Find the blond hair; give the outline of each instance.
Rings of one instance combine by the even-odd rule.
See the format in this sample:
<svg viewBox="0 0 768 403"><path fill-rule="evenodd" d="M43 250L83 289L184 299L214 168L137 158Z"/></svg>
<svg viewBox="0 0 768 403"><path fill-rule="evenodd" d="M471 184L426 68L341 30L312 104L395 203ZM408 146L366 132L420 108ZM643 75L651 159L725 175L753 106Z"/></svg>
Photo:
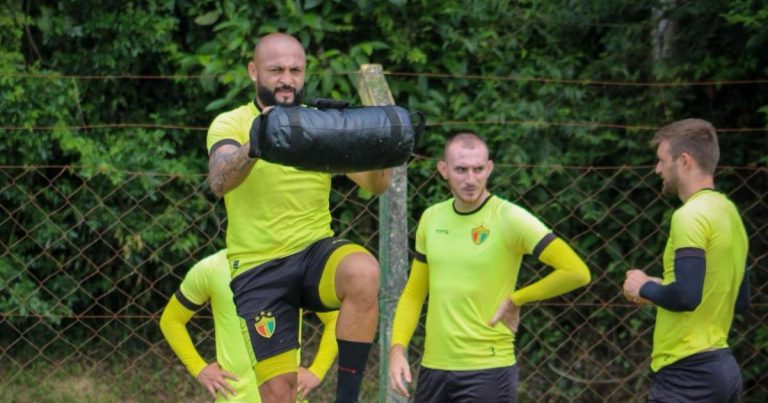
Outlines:
<svg viewBox="0 0 768 403"><path fill-rule="evenodd" d="M670 145L670 151L673 158L677 158L683 153L689 154L703 171L709 174L713 175L720 156L720 152L716 130L712 124L704 120L691 118L674 122L663 127L658 130L650 142L651 146L655 148L663 141L668 141Z"/></svg>

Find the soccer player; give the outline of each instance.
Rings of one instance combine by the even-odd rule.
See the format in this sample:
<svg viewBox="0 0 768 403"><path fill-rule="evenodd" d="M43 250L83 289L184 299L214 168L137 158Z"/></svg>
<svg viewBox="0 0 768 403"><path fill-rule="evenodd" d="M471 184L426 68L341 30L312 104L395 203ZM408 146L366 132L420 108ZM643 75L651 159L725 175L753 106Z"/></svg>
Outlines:
<svg viewBox="0 0 768 403"><path fill-rule="evenodd" d="M228 258L233 277L231 285L238 314L244 321L243 330L258 379L265 381L260 387L262 399L268 403L279 402L294 403L297 388L296 359L299 308L303 308L316 312L339 310L336 332L339 354L336 402L341 403L357 401L367 359L377 326L378 314L379 267L376 259L363 247L333 236L329 206L331 174L303 171L253 157L249 135L254 119L261 113L275 105L295 106L301 104L304 85L306 61L304 49L296 39L286 34L274 33L261 38L255 47L248 71L257 92L254 101L216 117L208 130L209 170L208 183L215 194L224 198L228 220L227 239ZM390 169L346 174L360 187L374 194L382 194L390 183Z"/></svg>
<svg viewBox="0 0 768 403"><path fill-rule="evenodd" d="M474 133L459 133L446 142L443 160L438 162L438 171L447 182L453 197L428 208L421 217L416 234L415 255L407 283L398 302L394 320L389 358L389 382L391 387L404 396L409 396L406 383L411 383L411 373L404 352L416 328L424 301L428 293L425 348L415 394L415 402L516 402L518 374L513 344L519 321L520 307L524 304L553 297L585 285L591 280L588 268L567 243L555 235L537 218L523 208L490 193L485 186L493 168L486 143ZM542 279L521 289L515 289L523 254L531 254L555 269Z"/></svg>
<svg viewBox="0 0 768 403"><path fill-rule="evenodd" d="M244 343L229 284L231 278L225 249L205 258L193 266L187 273L179 288L171 297L160 318L160 327L166 340L188 370L209 392L218 401L260 402L258 384ZM336 312L317 313L324 326L318 350L312 365L308 368L300 368L300 393L303 398L321 382L336 356L336 347L334 339ZM186 325L196 312L210 301L213 315L216 347L216 362L207 363L200 355L192 341Z"/></svg>
<svg viewBox="0 0 768 403"><path fill-rule="evenodd" d="M714 188L714 174L720 153L716 131L710 123L699 119L684 119L658 129L651 142L658 159L654 172L663 179L662 194L679 198L684 204L672 214L670 233L663 255L663 278L650 277L640 270L628 270L622 291L629 300L639 304L653 303L657 308L651 359L653 378L649 392L649 402L737 402L742 388L740 369L729 349L727 339L735 312L747 311L749 303L749 289L746 271L748 238L739 213L733 202Z"/></svg>

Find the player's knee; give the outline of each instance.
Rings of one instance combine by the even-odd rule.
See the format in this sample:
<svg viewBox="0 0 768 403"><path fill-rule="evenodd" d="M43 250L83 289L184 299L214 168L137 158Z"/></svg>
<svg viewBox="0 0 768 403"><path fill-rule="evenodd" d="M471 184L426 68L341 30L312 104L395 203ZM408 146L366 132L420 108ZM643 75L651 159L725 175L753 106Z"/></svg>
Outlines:
<svg viewBox="0 0 768 403"><path fill-rule="evenodd" d="M359 261L358 268L351 271L354 278L352 284L356 284L367 295L378 295L380 283L380 268L377 260L373 256L361 253Z"/></svg>
<svg viewBox="0 0 768 403"><path fill-rule="evenodd" d="M266 403L279 402L293 402L292 395L293 397L297 386L297 380L295 372L288 374L283 374L272 378L259 386L259 392L262 398L262 401Z"/></svg>
<svg viewBox="0 0 768 403"><path fill-rule="evenodd" d="M344 290L345 296L360 299L368 299L372 301L377 301L380 281L380 272L379 265L375 258L369 254L359 253L347 257L339 269L339 276L337 280L337 286L341 286Z"/></svg>

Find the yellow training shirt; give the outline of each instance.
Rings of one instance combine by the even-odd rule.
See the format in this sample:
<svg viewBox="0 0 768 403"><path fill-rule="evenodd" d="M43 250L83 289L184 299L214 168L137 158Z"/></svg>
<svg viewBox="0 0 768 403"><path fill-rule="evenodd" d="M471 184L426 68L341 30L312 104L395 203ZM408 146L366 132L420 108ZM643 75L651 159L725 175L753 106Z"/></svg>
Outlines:
<svg viewBox="0 0 768 403"><path fill-rule="evenodd" d="M233 277L264 262L297 253L316 241L333 235L330 225L329 197L331 185L331 174L298 170L294 168L268 162L260 159L243 182L224 196L227 214L227 246ZM209 151L220 142L241 145L249 141L249 133L253 120L259 113L254 104L250 103L234 110L220 114L210 126L207 138L207 147Z"/></svg>
<svg viewBox="0 0 768 403"><path fill-rule="evenodd" d="M651 367L654 372L687 356L707 350L728 347L727 340L734 314L735 304L745 271L748 251L748 237L737 208L724 194L711 190L702 190L692 196L673 214L669 238L663 256L664 271L662 284L666 285L675 281L674 264L675 251L681 248L696 248L705 251L706 270L701 303L693 312L672 312L658 306L654 336Z"/></svg>
<svg viewBox="0 0 768 403"><path fill-rule="evenodd" d="M189 270L174 297L185 308L191 312L197 312L210 300L214 323L216 352L216 360L221 368L237 376L237 381L228 380L236 392L236 397L226 401L220 393L216 401L243 402L261 402L256 377L241 333L240 320L236 314L232 292L229 286L230 276L225 249L215 254L207 257L196 264ZM196 377L202 368L197 362L199 357L187 333L187 337L167 337L169 343L180 358L193 357L192 362L184 362ZM160 327L169 328L162 323L172 322L174 318L165 314ZM192 316L188 314L187 319Z"/></svg>
<svg viewBox="0 0 768 403"><path fill-rule="evenodd" d="M531 254L535 247L550 231L540 220L519 206L491 195L482 206L474 212L463 214L454 210L452 198L427 209L422 216L416 234L416 253L426 257L428 267L429 297L426 324L425 350L422 362L423 367L444 370L478 370L512 365L516 362L514 352L514 335L502 322L491 328L488 323L503 300L511 295L515 287L523 254Z"/></svg>

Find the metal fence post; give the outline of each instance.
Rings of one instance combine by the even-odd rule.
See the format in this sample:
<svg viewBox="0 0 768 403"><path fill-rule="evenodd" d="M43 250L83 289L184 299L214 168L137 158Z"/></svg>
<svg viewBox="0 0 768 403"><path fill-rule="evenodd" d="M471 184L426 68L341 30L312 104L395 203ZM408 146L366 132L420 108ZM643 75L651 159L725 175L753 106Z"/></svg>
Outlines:
<svg viewBox="0 0 768 403"><path fill-rule="evenodd" d="M392 321L398 297L407 280L408 260L407 197L407 167L403 165L392 169L392 179L389 188L379 199L379 258L381 269L379 336L380 357L379 376L379 402L406 402L406 400L389 389L387 379L389 346L391 338ZM394 105L394 101L384 76L382 66L378 64L367 64L361 66L357 84L359 94L363 104L368 106L383 105Z"/></svg>

